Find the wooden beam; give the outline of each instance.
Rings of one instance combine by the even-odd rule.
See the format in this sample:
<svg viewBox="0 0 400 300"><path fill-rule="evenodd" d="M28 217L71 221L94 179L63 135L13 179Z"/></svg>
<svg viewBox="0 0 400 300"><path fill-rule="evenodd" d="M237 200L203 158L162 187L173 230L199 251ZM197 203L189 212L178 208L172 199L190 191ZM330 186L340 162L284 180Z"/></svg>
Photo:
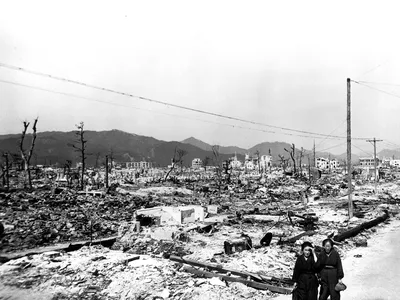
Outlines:
<svg viewBox="0 0 400 300"><path fill-rule="evenodd" d="M287 288L258 282L244 279L239 277L235 277L214 273L193 268L194 267L185 266L184 269L185 271L200 277L210 278L215 277L221 278L219 279L232 282L239 282L251 287L258 289L265 290L269 290L273 292L284 294L290 294L292 290L291 288Z"/></svg>
<svg viewBox="0 0 400 300"><path fill-rule="evenodd" d="M333 237L333 241L340 242L348 238L353 237L360 233L362 231L368 229L377 225L389 218L389 216L388 211L385 211L385 214L377 218L367 222L363 223L360 225L356 227L350 229L344 232Z"/></svg>
<svg viewBox="0 0 400 300"><path fill-rule="evenodd" d="M8 261L20 258L25 256L32 255L40 254L51 251L64 251L68 252L77 250L84 246L102 244L100 245L107 246L112 245L116 241L117 235L112 237L94 240L92 242L88 241L77 242L71 243L58 244L51 246L43 247L32 249L10 254L8 253L4 253L0 254L0 264Z"/></svg>
<svg viewBox="0 0 400 300"><path fill-rule="evenodd" d="M205 268L211 270L215 270L221 273L229 273L245 278L251 277L253 280L257 280L262 282L275 283L280 283L293 284L290 278L279 278L271 276L262 275L262 274L253 273L245 271L241 271L229 268L223 267L222 265L202 262L197 261L190 259L172 255L169 258L169 259L176 262L187 264L194 266Z"/></svg>

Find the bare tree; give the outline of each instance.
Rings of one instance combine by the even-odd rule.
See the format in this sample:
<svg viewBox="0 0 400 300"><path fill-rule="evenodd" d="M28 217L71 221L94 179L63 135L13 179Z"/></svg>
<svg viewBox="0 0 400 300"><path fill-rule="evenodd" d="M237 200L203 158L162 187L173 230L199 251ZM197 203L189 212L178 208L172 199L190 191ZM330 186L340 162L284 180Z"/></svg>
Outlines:
<svg viewBox="0 0 400 300"><path fill-rule="evenodd" d="M75 151L79 153L81 160L81 178L80 187L83 191L84 185L85 164L87 156L86 151L86 146L87 140L84 139L84 132L85 134L84 127L84 122L80 122L80 123L81 124L77 125L76 124L77 130L75 133L77 137L77 138L74 144L69 144L70 146L74 148Z"/></svg>
<svg viewBox="0 0 400 300"><path fill-rule="evenodd" d="M182 174L183 162L183 157L188 153L187 151L182 149L178 149L177 151L179 163L180 163L181 171Z"/></svg>
<svg viewBox="0 0 400 300"><path fill-rule="evenodd" d="M95 165L95 169L98 169L100 156L101 155L100 152L97 152L96 154Z"/></svg>
<svg viewBox="0 0 400 300"><path fill-rule="evenodd" d="M214 154L215 175L219 192L219 196L221 192L222 176L222 169L221 171L222 164L220 155L219 151L219 147L218 145L214 145L213 147L212 145L213 156Z"/></svg>
<svg viewBox="0 0 400 300"><path fill-rule="evenodd" d="M278 157L279 157L281 161L281 165L284 171L286 171L287 166L288 164L288 159L289 161L288 157L287 159L282 155L279 154Z"/></svg>
<svg viewBox="0 0 400 300"><path fill-rule="evenodd" d="M257 150L255 153L257 157L258 170L259 174L261 173L260 162L260 152Z"/></svg>
<svg viewBox="0 0 400 300"><path fill-rule="evenodd" d="M230 184L231 180L232 170L233 169L231 164L231 160L227 159L229 160L226 160L223 164L224 173L226 177L226 183L229 184Z"/></svg>
<svg viewBox="0 0 400 300"><path fill-rule="evenodd" d="M299 154L299 164L298 162L299 170L299 171L302 176L302 159L304 155L304 150L302 146L301 149L301 150Z"/></svg>
<svg viewBox="0 0 400 300"><path fill-rule="evenodd" d="M182 162L183 158L187 153L188 152L182 149L178 149L176 146L174 150L174 155L171 162L171 166L164 179L165 182L168 178L170 174L174 169L177 164L181 163L181 169L182 167Z"/></svg>
<svg viewBox="0 0 400 300"><path fill-rule="evenodd" d="M110 152L108 156L110 162L109 173L111 173L113 168L113 164L114 158L113 153L114 155L113 149L111 146L110 151Z"/></svg>
<svg viewBox="0 0 400 300"><path fill-rule="evenodd" d="M72 161L67 159L64 165L64 176L66 176L67 182L68 187L71 187L72 181L72 176L71 171Z"/></svg>
<svg viewBox="0 0 400 300"><path fill-rule="evenodd" d="M29 122L24 121L23 124L24 128L22 133L20 142L19 146L22 159L24 163L25 175L25 179L27 176L28 180L29 188L32 188L31 174L30 171L30 162L33 152L37 135L36 132L36 127L38 120L38 118L36 118L33 125L32 129L33 131L31 145L29 149L30 150L24 150L23 145L26 134L26 132L30 124Z"/></svg>
<svg viewBox="0 0 400 300"><path fill-rule="evenodd" d="M1 165L1 168L3 172L2 174L3 182L3 186L7 186L8 190L10 188L9 175L9 170L11 166L11 164L9 161L9 154L10 153L7 152L3 153L3 155L4 159L5 157L4 168L3 170L3 165Z"/></svg>
<svg viewBox="0 0 400 300"><path fill-rule="evenodd" d="M206 156L204 159L202 164L205 172L206 172L206 169L210 162L210 157Z"/></svg>
<svg viewBox="0 0 400 300"><path fill-rule="evenodd" d="M295 152L295 144L292 144L291 149L290 147L290 151L285 148L284 149L285 151L289 153L293 163L293 173L295 174L297 171L296 167Z"/></svg>

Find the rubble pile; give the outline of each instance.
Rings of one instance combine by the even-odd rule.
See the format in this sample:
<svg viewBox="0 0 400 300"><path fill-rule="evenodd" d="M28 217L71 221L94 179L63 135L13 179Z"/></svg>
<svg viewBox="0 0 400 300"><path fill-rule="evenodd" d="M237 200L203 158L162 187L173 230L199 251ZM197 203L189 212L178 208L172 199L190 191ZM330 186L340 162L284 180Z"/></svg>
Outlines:
<svg viewBox="0 0 400 300"><path fill-rule="evenodd" d="M51 244L80 240L87 240L115 235L122 220L131 220L134 211L139 207L150 207L158 204L147 198L131 196L118 196L114 197L107 195L103 198L83 195L79 194L74 191L65 189L62 193L56 194L48 191L4 193L0 193L0 218L5 225L6 236L1 240L0 246L1 252L18 250Z"/></svg>
<svg viewBox="0 0 400 300"><path fill-rule="evenodd" d="M147 183L143 185L118 184L110 187L107 194L96 191L101 196L91 196L90 191L78 192L68 189L0 193L0 219L4 226L0 255L28 248L78 240L87 240L116 236L115 243L110 247L88 245L72 252L52 251L11 260L0 266L0 290L11 292L29 289L47 295L44 299L262 299L289 291L292 284L290 280L301 243L307 240L313 243L319 251L322 239L342 237L337 243L338 250L343 257L350 248L368 246L368 237L376 231L375 226L381 226L399 213L400 187L396 182L382 182L378 195L371 184L354 185L354 217L348 220L347 184L339 174L323 177L312 184L301 178L286 176L278 172L273 172L266 176L254 176L232 177L229 184L202 178L195 180L183 180L178 184ZM373 227L362 227L372 220L377 220ZM346 235L352 229L355 234Z"/></svg>

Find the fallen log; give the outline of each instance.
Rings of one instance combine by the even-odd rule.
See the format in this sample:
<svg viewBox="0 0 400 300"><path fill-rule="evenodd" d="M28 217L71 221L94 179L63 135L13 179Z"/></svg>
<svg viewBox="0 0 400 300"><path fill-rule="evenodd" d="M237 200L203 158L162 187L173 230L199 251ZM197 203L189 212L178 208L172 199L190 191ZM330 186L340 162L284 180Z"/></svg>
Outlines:
<svg viewBox="0 0 400 300"><path fill-rule="evenodd" d="M54 251L63 251L67 252L74 251L78 250L84 246L93 245L102 245L106 247L110 247L116 240L116 236L112 237L94 240L92 242L88 241L69 243L59 244L51 246L43 247L32 249L10 254L8 253L4 253L0 254L0 263L4 263L10 260L18 259L24 257L24 256L40 254L47 252Z"/></svg>
<svg viewBox="0 0 400 300"><path fill-rule="evenodd" d="M280 283L280 284L284 283L289 285L294 284L290 278L279 278L245 271L241 271L229 268L223 267L222 265L202 262L173 255L169 257L170 260L181 263L204 268L211 270L215 270L221 273L228 273L239 276L245 278L251 277L254 280L271 283Z"/></svg>
<svg viewBox="0 0 400 300"><path fill-rule="evenodd" d="M340 242L348 238L356 236L358 234L364 230L368 229L377 225L383 222L387 219L389 218L388 210L387 212L385 209L385 214L377 218L367 222L363 223L360 225L350 229L344 232L333 237L333 241Z"/></svg>
<svg viewBox="0 0 400 300"><path fill-rule="evenodd" d="M239 282L251 287L258 289L265 290L269 290L273 292L284 294L290 294L292 290L292 288L288 288L276 286L269 284L262 283L245 279L244 278L228 276L200 270L192 267L185 266L184 269L185 271L200 277L210 278L215 277L221 278L219 279L232 282Z"/></svg>
<svg viewBox="0 0 400 300"><path fill-rule="evenodd" d="M281 238L278 242L278 245L285 244L283 243L287 243L291 244L294 243L298 240L304 236L311 236L315 234L315 231L306 231L302 233L290 238L284 239Z"/></svg>

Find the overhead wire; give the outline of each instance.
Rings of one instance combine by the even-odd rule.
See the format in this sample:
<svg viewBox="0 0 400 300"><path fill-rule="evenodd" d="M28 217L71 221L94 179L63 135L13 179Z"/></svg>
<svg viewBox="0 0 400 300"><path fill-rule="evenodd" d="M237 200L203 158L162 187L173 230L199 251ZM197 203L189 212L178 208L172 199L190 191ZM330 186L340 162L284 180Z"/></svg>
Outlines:
<svg viewBox="0 0 400 300"><path fill-rule="evenodd" d="M384 91L386 90L379 89L363 83L359 81L351 80L354 82L358 84L366 87L373 90L378 91L391 96L398 98L400 98L400 95L395 94L390 92Z"/></svg>
<svg viewBox="0 0 400 300"><path fill-rule="evenodd" d="M187 119L194 120L202 122L209 123L236 128L247 130L257 131L266 133L279 134L291 136L295 136L307 138L320 139L325 139L338 140L338 138L332 137L326 137L303 135L283 132L279 132L257 128L245 127L239 125L233 124L229 124L212 121L179 115L162 112L152 110L143 108L136 107L131 105L127 105L91 98L81 96L69 93L56 91L34 86L19 83L0 79L0 82L9 84L37 90L52 93L58 94L69 97L72 97L85 100L117 106L130 108L147 111L154 113Z"/></svg>
<svg viewBox="0 0 400 300"><path fill-rule="evenodd" d="M56 80L70 83L94 89L108 92L141 100L177 108L198 113L204 114L227 119L251 124L261 126L293 132L306 134L327 137L330 135L307 131L272 125L240 118L207 111L176 104L166 102L146 97L134 95L129 93L121 92L115 90L94 85L53 75L30 70L24 68L11 65L0 62L0 67L6 68L31 74L52 79ZM346 138L341 136L331 136L329 137L341 138ZM356 139L363 140L368 138L353 138L351 139L358 140Z"/></svg>

